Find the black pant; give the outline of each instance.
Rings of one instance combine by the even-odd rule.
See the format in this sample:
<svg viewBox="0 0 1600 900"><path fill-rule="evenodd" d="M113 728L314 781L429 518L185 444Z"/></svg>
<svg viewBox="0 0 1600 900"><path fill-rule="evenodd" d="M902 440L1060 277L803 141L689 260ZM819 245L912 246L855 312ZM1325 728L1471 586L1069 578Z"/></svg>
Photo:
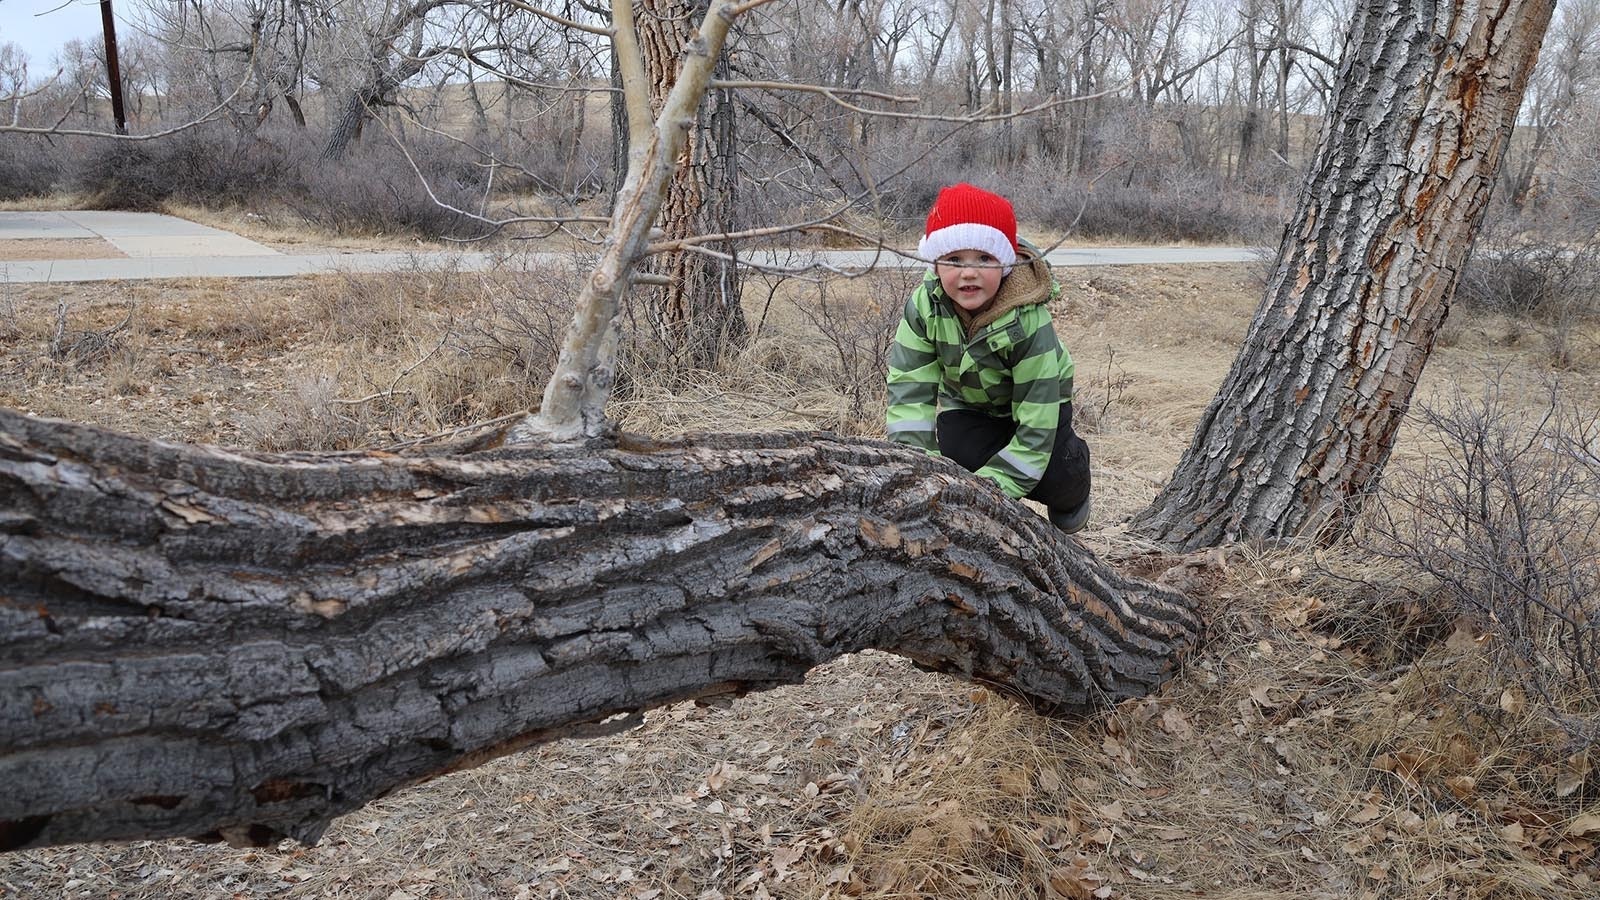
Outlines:
<svg viewBox="0 0 1600 900"><path fill-rule="evenodd" d="M1075 508L1088 498L1091 486L1089 446L1072 430L1072 406L1070 402L1060 404L1059 423L1049 463L1037 486L1026 497L1042 503L1052 510L1063 511ZM983 466L1011 440L1018 424L1011 418L999 418L975 411L958 409L939 412L936 423L936 436L940 453L970 471L975 471Z"/></svg>

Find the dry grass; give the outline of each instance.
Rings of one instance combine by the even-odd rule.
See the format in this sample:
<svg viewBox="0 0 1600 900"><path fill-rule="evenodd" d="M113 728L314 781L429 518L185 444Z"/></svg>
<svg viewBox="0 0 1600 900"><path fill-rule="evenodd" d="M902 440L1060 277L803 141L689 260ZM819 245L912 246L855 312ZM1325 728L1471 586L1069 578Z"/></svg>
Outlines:
<svg viewBox="0 0 1600 900"><path fill-rule="evenodd" d="M231 208L218 209L173 201L163 203L163 213L237 234L286 253L305 254L328 251L437 250L458 248L458 244L448 242L423 240L411 235L390 235L341 233L312 226L298 217L261 213L249 209Z"/></svg>
<svg viewBox="0 0 1600 900"><path fill-rule="evenodd" d="M232 898L841 897L1591 898L1597 896L1594 840L1600 833L1600 779L1497 670L1482 633L1443 610L1379 588L1374 563L1349 547L1264 552L1241 546L1177 561L1153 554L1119 524L1155 495L1229 363L1257 299L1247 266L1069 270L1057 322L1078 364L1080 406L1095 457L1096 515L1084 542L1130 571L1168 577L1204 605L1210 637L1175 681L1157 695L1081 721L1042 718L994 693L872 652L825 665L802 685L748 697L722 709L681 705L649 712L642 727L615 737L547 746L401 792L336 822L319 847L240 850L175 842L57 849L0 856L0 897ZM40 287L11 294L13 339L0 357L0 403L164 437L273 446L379 443L512 411L534 399L549 340L523 279L439 272L378 279L320 278L286 282L74 288L66 297L73 328L111 328L134 303L135 321L117 353L90 365L52 360L46 352L57 296ZM718 371L668 379L651 366L648 345L635 346L614 411L627 428L647 432L810 427L873 434L882 408L854 409L838 356L801 308L815 289L791 282L772 296L752 291L750 313L762 330ZM1538 385L1542 345L1499 319L1464 322L1427 371L1424 396L1475 382L1490 363L1512 384ZM866 314L902 286L867 282L838 290L843 314ZM1600 392L1592 359L1567 384L1592 409ZM1395 455L1396 478L1421 451L1422 436L1408 430ZM570 273L544 273L539 298L557 296Z"/></svg>
<svg viewBox="0 0 1600 900"><path fill-rule="evenodd" d="M23 238L19 239L0 239L0 262L30 260L85 259L103 259L126 258L125 254L105 240L100 238L65 239L43 238Z"/></svg>
<svg viewBox="0 0 1600 900"><path fill-rule="evenodd" d="M83 196L75 193L52 192L47 194L0 201L0 211L38 211L79 210L84 209L88 199Z"/></svg>

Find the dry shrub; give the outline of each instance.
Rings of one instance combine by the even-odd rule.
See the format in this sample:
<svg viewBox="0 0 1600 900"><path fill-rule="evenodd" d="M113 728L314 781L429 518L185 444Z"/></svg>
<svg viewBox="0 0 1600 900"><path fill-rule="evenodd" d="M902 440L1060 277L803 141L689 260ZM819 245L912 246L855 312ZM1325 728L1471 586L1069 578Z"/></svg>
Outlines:
<svg viewBox="0 0 1600 900"><path fill-rule="evenodd" d="M0 201L9 201L51 194L57 189L57 182L62 175L63 162L62 145L72 140L66 139L14 134L7 137L8 152L0 155Z"/></svg>
<svg viewBox="0 0 1600 900"><path fill-rule="evenodd" d="M892 270L859 277L802 277L779 273L760 274L746 282L746 313L752 332L744 346L728 350L714 369L692 369L672 363L670 351L648 336L648 327L637 325L627 331L612 408L622 428L652 435L680 434L686 431L766 431L788 429L822 429L844 434L881 436L888 347L905 299L921 278L920 271Z"/></svg>
<svg viewBox="0 0 1600 900"><path fill-rule="evenodd" d="M122 349L134 320L135 304L129 303L123 318L106 328L74 328L69 325L68 307L64 300L58 300L53 332L50 339L48 352L51 359L76 367L89 367L104 362Z"/></svg>
<svg viewBox="0 0 1600 900"><path fill-rule="evenodd" d="M448 207L476 210L482 201L484 172L477 154L452 141L426 134L411 138L408 155L378 126L374 138L352 147L342 160L321 160L317 136L302 129L269 127L247 134L212 126L191 129L149 142L69 141L59 159L60 180L88 197L91 208L159 211L166 202L292 212L299 220L336 233L413 234L424 236L481 237L488 227ZM0 195L9 173L0 168Z"/></svg>
<svg viewBox="0 0 1600 900"><path fill-rule="evenodd" d="M339 385L332 375L318 374L299 377L278 399L276 403L260 411L242 416L238 426L253 446L270 451L330 450L353 449L368 444L371 430L359 409L349 409L339 401Z"/></svg>
<svg viewBox="0 0 1600 900"><path fill-rule="evenodd" d="M1364 545L1377 557L1404 564L1421 576L1406 587L1416 603L1439 610L1443 618L1463 618L1484 633L1506 680L1529 697L1580 748L1600 740L1600 553L1595 534L1600 511L1600 418L1569 403L1555 384L1529 408L1516 402L1493 376L1480 399L1457 396L1438 405L1421 405L1420 424L1436 446L1412 471L1390 480L1376 505Z"/></svg>
<svg viewBox="0 0 1600 900"><path fill-rule="evenodd" d="M1543 227L1530 236L1498 233L1493 228L1477 242L1464 267L1455 296L1456 303L1475 313L1496 312L1520 319L1541 336L1553 368L1574 369L1580 355L1594 346L1593 324L1600 311L1600 238L1586 226L1574 234Z"/></svg>
<svg viewBox="0 0 1600 900"><path fill-rule="evenodd" d="M1350 822L1346 846L1356 853L1369 854L1393 876L1433 890L1481 891L1493 884L1505 893L1490 896L1592 897L1597 824L1588 813L1597 797L1588 752L1574 747L1506 676L1491 639L1464 624L1446 640L1439 642L1380 690L1358 698L1365 715L1350 725L1352 755L1369 762L1370 772Z"/></svg>
<svg viewBox="0 0 1600 900"><path fill-rule="evenodd" d="M1116 347L1108 347L1103 369L1093 372L1076 371L1074 380L1073 419L1074 430L1094 434L1107 431L1114 419L1113 413L1116 407L1124 403L1128 391L1136 382L1136 378L1116 361Z"/></svg>
<svg viewBox="0 0 1600 900"><path fill-rule="evenodd" d="M1042 166L1018 173L1006 188L1021 219L1048 224L1053 229L1068 230L1077 237L1156 242L1191 241L1206 243L1266 243L1277 237L1290 210L1282 196L1259 196L1220 177L1207 174L1179 174L1168 177L1133 180L1114 172L1099 180L1084 178L1062 179L1059 169Z"/></svg>
<svg viewBox="0 0 1600 900"><path fill-rule="evenodd" d="M492 361L508 371L507 376L540 392L553 371L582 286L583 275L592 267L592 259L585 254L575 254L557 263L541 262L537 270L511 256L498 274L480 278L469 289L474 299L450 344L455 351L470 358Z"/></svg>
<svg viewBox="0 0 1600 900"><path fill-rule="evenodd" d="M287 385L274 409L245 417L240 423L248 439L264 449L341 449L410 440L536 407L556 358L579 282L575 266L547 266L534 273L510 258L499 272L467 273L451 268L418 268L394 275L347 275L318 280L305 305L306 326L322 329L320 357L310 373Z"/></svg>
<svg viewBox="0 0 1600 900"><path fill-rule="evenodd" d="M894 269L853 280L817 280L808 296L796 298L795 307L828 357L828 364L817 374L821 383L833 388L848 399L848 416L851 421L882 420L889 350L897 322L903 314L905 301L924 277L921 269Z"/></svg>

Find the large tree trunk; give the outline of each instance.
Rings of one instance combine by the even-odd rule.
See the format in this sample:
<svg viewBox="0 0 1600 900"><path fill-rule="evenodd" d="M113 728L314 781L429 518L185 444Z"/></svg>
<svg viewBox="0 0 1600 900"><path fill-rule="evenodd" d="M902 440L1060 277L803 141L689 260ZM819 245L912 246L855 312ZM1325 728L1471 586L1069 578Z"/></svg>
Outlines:
<svg viewBox="0 0 1600 900"><path fill-rule="evenodd" d="M742 345L749 331L740 302L740 273L732 261L680 249L656 254L641 269L664 278L667 284L656 288L640 288L657 334L673 356L686 366L710 369L725 348ZM736 111L728 89L717 89L697 113L662 203L658 223L665 241L732 231L736 220L737 154ZM658 114L677 79L681 58L707 8L707 0L642 0L636 21L640 47L648 77L651 110ZM719 57L714 77L727 78L726 54ZM732 246L712 244L711 249L731 254Z"/></svg>
<svg viewBox="0 0 1600 900"><path fill-rule="evenodd" d="M1358 6L1330 116L1295 215L1282 240L1274 274L1238 357L1167 486L1133 526L1163 541L1190 549L1241 538L1284 539L1321 527L1347 527L1358 500L1375 490L1478 226L1553 7L1553 0L1365 0Z"/></svg>
<svg viewBox="0 0 1600 900"><path fill-rule="evenodd" d="M351 143L360 138L362 126L374 107L388 104L391 98L406 82L425 69L432 56L423 52L424 28L428 14L441 4L440 0L415 0L411 5L392 10L390 17L374 34L364 65L365 76L345 97L339 116L335 121L320 156L323 161L338 161L344 158ZM406 47L399 43L405 37Z"/></svg>
<svg viewBox="0 0 1600 900"><path fill-rule="evenodd" d="M362 130L363 124L368 114L368 102L360 91L353 91L346 96L338 117L334 121L319 158L324 161L342 160L348 151L349 146L357 140Z"/></svg>
<svg viewBox="0 0 1600 900"><path fill-rule="evenodd" d="M893 650L931 668L998 683L1046 708L1076 710L1144 693L1165 681L1200 627L1184 597L1118 575L1028 510L951 464L892 444L811 434L708 437L691 444L593 443L562 448L506 447L450 456L371 454L267 455L161 444L0 410L0 784L0 850L90 840L181 836L263 843L284 835L314 841L331 818L403 785L573 732L577 726L676 700L796 682L814 665L863 647Z"/></svg>

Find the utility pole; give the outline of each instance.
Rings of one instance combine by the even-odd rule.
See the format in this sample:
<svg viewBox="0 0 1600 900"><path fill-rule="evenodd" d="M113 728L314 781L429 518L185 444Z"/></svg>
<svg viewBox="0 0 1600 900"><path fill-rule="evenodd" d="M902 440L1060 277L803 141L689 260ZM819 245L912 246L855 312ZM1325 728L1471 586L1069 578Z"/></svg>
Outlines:
<svg viewBox="0 0 1600 900"><path fill-rule="evenodd" d="M119 66L111 0L100 0L100 5L104 36L108 81L114 119L117 133L127 134L126 120Z"/></svg>

